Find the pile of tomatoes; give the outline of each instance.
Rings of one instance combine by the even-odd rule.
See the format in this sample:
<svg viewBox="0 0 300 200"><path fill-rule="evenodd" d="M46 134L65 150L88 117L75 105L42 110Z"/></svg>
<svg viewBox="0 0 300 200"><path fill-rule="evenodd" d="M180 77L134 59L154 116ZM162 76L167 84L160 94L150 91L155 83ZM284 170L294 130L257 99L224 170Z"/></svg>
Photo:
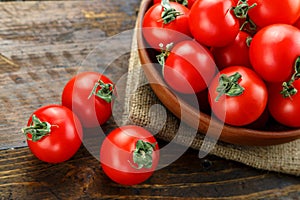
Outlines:
<svg viewBox="0 0 300 200"><path fill-rule="evenodd" d="M157 60L162 66L162 73L165 81L173 90L181 94L196 94L200 97L200 101L206 101L215 115L226 123L235 126L244 126L255 122L267 111L281 124L291 127L300 127L299 115L300 111L300 82L299 78L300 62L300 0L179 0L175 1L163 0L153 0L153 4L145 13L142 24L144 37L152 49L157 50ZM26 126L22 130L26 136L29 148L36 157L43 161L51 163L59 163L70 159L80 148L85 129L100 126L107 122L112 114L112 105L114 101L115 87L111 80L104 75L97 72L84 72L75 76L67 82L62 93L62 100L60 105L46 105L36 110L30 117ZM114 181L121 184L131 185L141 183L151 176L158 164L159 158L159 148L155 138L151 133L139 126L128 125L117 128L107 135L102 143L100 151L100 160L103 171Z"/></svg>
<svg viewBox="0 0 300 200"><path fill-rule="evenodd" d="M115 96L115 87L112 81L106 76L97 72L82 72L70 79L66 84L62 92L60 105L53 104L40 107L30 116L27 126L21 130L26 136L28 145L33 154L42 161L50 163L59 163L70 159L78 150L81 146L85 131L89 128L99 127L108 121L112 114L112 106ZM131 185L141 183L147 179L152 175L158 164L159 158L159 148L156 140L152 134L142 127L131 125L125 125L117 128L108 134L102 142L100 151L100 160L102 168L105 174L118 184Z"/></svg>
<svg viewBox="0 0 300 200"><path fill-rule="evenodd" d="M207 0L185 1L154 0L143 17L142 28L143 35L150 48L157 52L157 61L161 64L163 77L168 86L174 91L180 94L195 94L203 97L199 101L207 101L209 108L217 118L227 124L234 126L247 126L254 123L267 113L280 124L292 128L300 128L300 81L300 0ZM199 95L205 91L207 95Z"/></svg>

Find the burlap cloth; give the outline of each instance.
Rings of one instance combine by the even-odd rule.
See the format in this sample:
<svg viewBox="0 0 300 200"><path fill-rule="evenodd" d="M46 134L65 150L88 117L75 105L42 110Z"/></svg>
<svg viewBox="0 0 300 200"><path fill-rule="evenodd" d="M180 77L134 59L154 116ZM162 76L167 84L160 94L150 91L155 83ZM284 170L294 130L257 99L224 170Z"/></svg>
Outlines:
<svg viewBox="0 0 300 200"><path fill-rule="evenodd" d="M169 142L172 141L183 145L187 145L194 149L199 149L203 143L204 135L199 133L189 141L189 131L177 138L176 135L180 121L168 111L162 111L167 109L161 109L162 104L151 89L145 77L141 66L137 49L136 33L134 32L130 57L125 98L125 106L122 120L124 124L134 124L146 127L153 130L156 137ZM235 145L219 142L210 150L209 154L246 164L247 165L259 169L284 173L293 175L300 176L300 140L298 140L284 144L264 147L242 146ZM163 114L166 114L166 120L161 120ZM187 131L190 127L186 127Z"/></svg>

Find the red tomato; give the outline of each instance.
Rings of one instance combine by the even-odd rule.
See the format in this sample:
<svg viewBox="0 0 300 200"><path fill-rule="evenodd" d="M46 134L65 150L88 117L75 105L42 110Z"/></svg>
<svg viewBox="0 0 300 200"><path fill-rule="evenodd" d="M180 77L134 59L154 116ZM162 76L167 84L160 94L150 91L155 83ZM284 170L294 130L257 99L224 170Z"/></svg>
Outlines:
<svg viewBox="0 0 300 200"><path fill-rule="evenodd" d="M292 24L296 22L300 15L300 1L298 0L248 0L248 4L251 5L255 3L256 3L256 6L249 10L248 14L251 20L257 25L262 28L268 25L279 23L288 24Z"/></svg>
<svg viewBox="0 0 300 200"><path fill-rule="evenodd" d="M221 120L225 123L230 125L239 126L244 126L249 124L253 122L259 118L265 110L268 98L267 88L265 84L259 76L252 70L248 68L241 66L233 66L224 69L214 78L209 88L209 102L211 106L213 113Z"/></svg>
<svg viewBox="0 0 300 200"><path fill-rule="evenodd" d="M228 45L223 47L216 47L211 49L211 51L214 57L214 59L217 65L219 70L221 70L226 67L230 66L239 65L251 68L251 66L249 56L249 47L247 43L247 39L251 38L249 34L243 31L240 31L234 41Z"/></svg>
<svg viewBox="0 0 300 200"><path fill-rule="evenodd" d="M188 0L188 8L191 9L191 8L197 0Z"/></svg>
<svg viewBox="0 0 300 200"><path fill-rule="evenodd" d="M234 5L233 1L229 0L197 0L194 4L190 11L189 22L190 29L192 34L197 41L207 46L218 47L225 46L232 42L236 37L239 31L239 21L233 13L232 9L231 9Z"/></svg>
<svg viewBox="0 0 300 200"><path fill-rule="evenodd" d="M165 45L171 43L176 43L191 37L191 35L188 24L188 17L189 9L182 5L178 3L174 2L170 2L171 8L166 10L174 12L175 10L177 14L172 21L168 18L168 20L163 20L161 16L163 12L167 13L164 8L161 4L155 4L151 7L148 10L145 14L142 25L143 30L142 30L144 38L149 44L152 48L160 50L159 44L161 43Z"/></svg>
<svg viewBox="0 0 300 200"><path fill-rule="evenodd" d="M36 157L45 162L52 163L59 163L67 160L71 158L78 150L81 145L82 133L82 127L80 122L76 115L72 111L67 108L63 106L57 105L49 105L40 108L33 113L30 117L28 121L27 127L22 129L23 133L27 136L27 142L29 147L31 151Z"/></svg>
<svg viewBox="0 0 300 200"><path fill-rule="evenodd" d="M299 121L300 113L300 81L299 79L294 81L293 86L299 91L294 95L290 97L283 97L282 93L281 92L283 88L281 83L276 83L268 84L269 99L268 106L269 111L275 120L282 124L290 127L294 127L299 128L300 126L300 119Z"/></svg>
<svg viewBox="0 0 300 200"><path fill-rule="evenodd" d="M141 183L148 179L153 173L157 166L159 159L159 148L156 140L150 132L141 127L132 125L127 125L115 129L111 132L108 135L104 140L101 146L100 153L100 160L102 168L105 174L111 179L116 182L120 184L127 185L132 185Z"/></svg>
<svg viewBox="0 0 300 200"><path fill-rule="evenodd" d="M255 70L265 81L272 82L281 82L285 81L289 79L293 72L293 68L295 60L300 54L300 30L291 25L281 24L276 24L265 27L256 33L252 40L250 44L249 52L250 60L252 66Z"/></svg>
<svg viewBox="0 0 300 200"><path fill-rule="evenodd" d="M175 45L172 49L165 62L165 66L163 68L163 75L164 79L168 85L176 91L183 93L190 94L194 94L206 89L208 85L214 76L216 71L216 66L211 54L208 50L196 41L192 40L183 41Z"/></svg>
<svg viewBox="0 0 300 200"><path fill-rule="evenodd" d="M298 28L299 30L300 28L300 16L298 19L294 24L294 26Z"/></svg>
<svg viewBox="0 0 300 200"><path fill-rule="evenodd" d="M111 80L104 75L96 72L83 72L71 78L65 86L62 95L62 104L72 110L79 118L81 122L84 127L96 127L105 123L110 117L112 113L112 102L113 84Z"/></svg>

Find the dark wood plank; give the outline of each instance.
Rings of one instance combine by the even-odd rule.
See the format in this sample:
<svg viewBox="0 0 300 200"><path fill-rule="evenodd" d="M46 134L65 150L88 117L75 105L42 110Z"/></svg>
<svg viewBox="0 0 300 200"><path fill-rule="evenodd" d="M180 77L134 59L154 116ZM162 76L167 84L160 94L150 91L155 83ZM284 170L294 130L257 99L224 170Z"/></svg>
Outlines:
<svg viewBox="0 0 300 200"><path fill-rule="evenodd" d="M55 103L60 103L60 98L61 92L67 80L77 73L81 70L88 70L90 66L78 67L83 63L88 64L94 61L92 60L87 61L86 58L92 58L91 54L99 44L101 44L111 36L134 27L135 23L136 14L139 4L139 0L123 1L114 1L70 1L64 2L60 1L42 2L10 2L0 7L0 119L0 149L15 147L25 146L24 137L20 134L20 130L26 123L28 117L34 110L43 105ZM110 64L113 70L106 70L108 74L115 82L117 78L127 71L128 61L128 54L126 54L117 65L113 66L109 57L105 56L95 61L99 62L100 67L94 67L93 70L102 70L107 68L106 64ZM131 41L131 37L127 37L122 41L118 38L110 40L110 45L118 47L117 45L126 45L130 47ZM95 55L92 59L97 59ZM118 51L117 47L114 51Z"/></svg>
<svg viewBox="0 0 300 200"><path fill-rule="evenodd" d="M169 166L156 171L152 177L144 183L134 186L121 186L110 181L102 171L98 160L92 156L83 146L78 153L70 161L55 165L43 163L35 158L27 148L23 148L12 150L5 150L1 151L0 162L0 199L39 199L43 198L48 199L112 199L116 198L121 199L169 199L172 197L214 199L275 199L279 198L296 199L300 196L300 180L292 176L285 176L274 173L267 173L250 168L238 163L226 161L213 156L209 156L204 159L199 159L197 150L189 150L185 155L181 157ZM171 156L179 152L173 151L168 155Z"/></svg>

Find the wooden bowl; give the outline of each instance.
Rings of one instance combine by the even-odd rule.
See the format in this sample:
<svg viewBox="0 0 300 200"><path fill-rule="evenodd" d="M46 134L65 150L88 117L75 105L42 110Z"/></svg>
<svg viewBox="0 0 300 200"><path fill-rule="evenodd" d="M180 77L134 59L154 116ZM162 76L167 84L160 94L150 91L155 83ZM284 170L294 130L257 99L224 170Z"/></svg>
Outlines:
<svg viewBox="0 0 300 200"><path fill-rule="evenodd" d="M201 112L176 95L166 86L157 65L153 64L155 61L155 57L154 50L149 49L149 45L144 40L141 28L143 17L148 8L152 5L152 0L144 0L141 4L137 21L137 41L140 60L145 74L150 84L152 89L156 95L168 110L172 112L177 117L189 125L198 129L199 133L206 134L209 128L209 133L213 136L218 136L221 129L221 134L219 138L221 141L233 144L255 146L263 146L280 144L292 141L300 138L300 129L289 129L285 127L282 127L274 121L267 130L255 130L250 128L240 127L235 127L223 124L212 118L210 114L208 113ZM216 135L213 135L215 131Z"/></svg>

